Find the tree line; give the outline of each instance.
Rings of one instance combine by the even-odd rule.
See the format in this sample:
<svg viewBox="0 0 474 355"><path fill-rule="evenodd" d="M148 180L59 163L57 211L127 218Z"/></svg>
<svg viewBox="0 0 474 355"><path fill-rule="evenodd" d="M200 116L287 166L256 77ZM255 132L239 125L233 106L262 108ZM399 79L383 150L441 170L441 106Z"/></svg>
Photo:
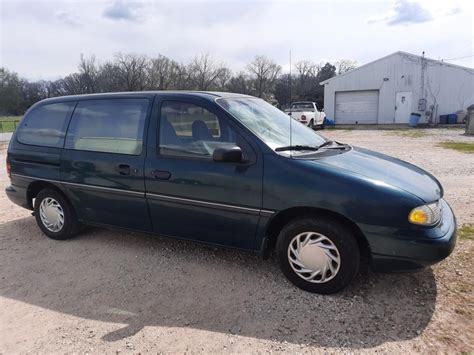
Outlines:
<svg viewBox="0 0 474 355"><path fill-rule="evenodd" d="M144 55L117 53L111 60L99 64L94 55L87 58L81 55L77 71L57 80L51 81L44 80L30 81L5 68L0 68L0 115L21 115L34 103L46 98L67 95L127 91L156 90L190 90L225 91L253 95L279 104L283 107L288 106L290 101L303 100L315 101L322 107L324 90L319 83L336 75L341 74L356 67L356 61L342 59L333 63L320 64L307 60L297 62L292 69L293 75L282 73L282 66L264 55L258 55L239 72L233 72L223 63L218 62L208 54L197 55L189 62L184 64L162 55L155 57L148 57Z"/></svg>

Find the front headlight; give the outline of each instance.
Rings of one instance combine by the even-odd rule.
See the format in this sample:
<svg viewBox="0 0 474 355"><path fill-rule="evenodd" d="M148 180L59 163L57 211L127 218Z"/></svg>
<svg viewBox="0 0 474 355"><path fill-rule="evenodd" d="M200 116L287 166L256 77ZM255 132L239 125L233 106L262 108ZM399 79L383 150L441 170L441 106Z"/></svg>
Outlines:
<svg viewBox="0 0 474 355"><path fill-rule="evenodd" d="M421 225L429 226L438 223L441 217L441 205L438 200L437 202L425 205L420 206L413 209L409 214L408 218L409 222L414 224Z"/></svg>

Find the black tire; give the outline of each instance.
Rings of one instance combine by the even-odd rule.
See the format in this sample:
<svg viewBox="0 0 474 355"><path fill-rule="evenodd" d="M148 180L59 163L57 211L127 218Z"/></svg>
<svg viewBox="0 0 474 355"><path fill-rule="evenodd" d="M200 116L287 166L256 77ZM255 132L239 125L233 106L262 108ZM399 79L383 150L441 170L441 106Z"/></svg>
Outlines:
<svg viewBox="0 0 474 355"><path fill-rule="evenodd" d="M311 119L308 125L308 127L314 130L314 121L315 120Z"/></svg>
<svg viewBox="0 0 474 355"><path fill-rule="evenodd" d="M46 188L41 190L36 197L34 205L35 218L38 225L45 235L52 239L59 240L65 240L73 237L81 230L81 225L78 221L75 212L67 198L60 192L52 188ZM40 206L42 201L48 198L52 198L58 203L64 215L64 223L61 229L57 231L50 231L43 222L40 213Z"/></svg>
<svg viewBox="0 0 474 355"><path fill-rule="evenodd" d="M277 239L276 250L281 270L288 280L298 287L309 292L323 294L329 294L337 292L341 290L347 286L358 272L360 261L360 253L357 242L349 229L337 220L330 218L302 217L292 221L282 229ZM323 283L316 283L308 281L299 276L293 269L290 263L288 252L290 244L295 237L301 233L315 232L324 236L332 242L338 249L340 260L339 268L331 280L328 276L328 281Z"/></svg>

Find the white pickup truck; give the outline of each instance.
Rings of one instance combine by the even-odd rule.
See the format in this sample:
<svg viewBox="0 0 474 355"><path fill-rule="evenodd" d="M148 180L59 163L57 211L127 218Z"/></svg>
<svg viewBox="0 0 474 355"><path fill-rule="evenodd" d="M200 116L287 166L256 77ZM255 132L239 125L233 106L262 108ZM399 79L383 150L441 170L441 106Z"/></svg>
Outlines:
<svg viewBox="0 0 474 355"><path fill-rule="evenodd" d="M324 128L324 124L326 115L323 111L319 110L315 102L307 101L302 101L298 102L294 102L291 104L289 109L285 110L286 113L296 120L303 124L304 124L313 129L317 127Z"/></svg>

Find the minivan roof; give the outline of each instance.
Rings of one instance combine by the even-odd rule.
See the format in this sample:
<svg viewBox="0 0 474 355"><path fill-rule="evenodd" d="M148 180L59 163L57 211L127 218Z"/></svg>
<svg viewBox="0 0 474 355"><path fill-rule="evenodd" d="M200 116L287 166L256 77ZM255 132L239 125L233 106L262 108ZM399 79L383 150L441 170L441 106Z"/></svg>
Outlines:
<svg viewBox="0 0 474 355"><path fill-rule="evenodd" d="M46 103L81 100L116 97L133 97L137 96L144 97L152 97L156 95L165 96L177 95L201 97L212 100L220 97L224 98L231 97L246 97L250 98L253 96L242 94L226 92L197 91L183 90L177 90L175 91L144 91L122 92L99 93L74 95L61 96L50 98L40 101L42 103Z"/></svg>

